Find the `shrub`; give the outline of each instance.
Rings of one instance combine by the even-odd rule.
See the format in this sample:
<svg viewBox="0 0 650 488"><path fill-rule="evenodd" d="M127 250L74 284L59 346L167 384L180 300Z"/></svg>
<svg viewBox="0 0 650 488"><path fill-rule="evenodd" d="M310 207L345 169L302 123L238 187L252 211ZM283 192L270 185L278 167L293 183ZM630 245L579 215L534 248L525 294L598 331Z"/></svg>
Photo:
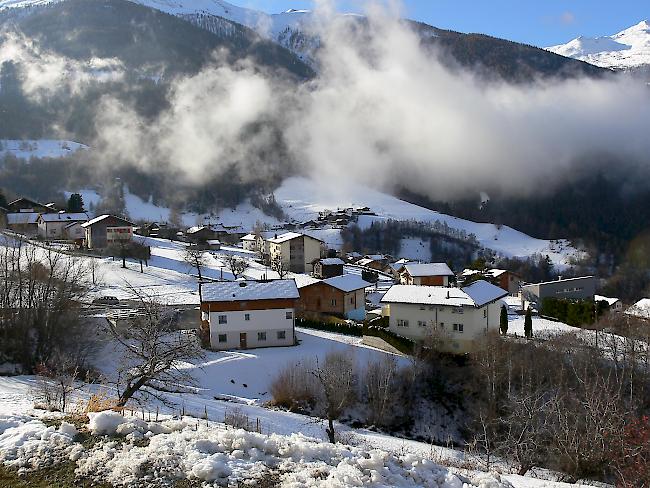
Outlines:
<svg viewBox="0 0 650 488"><path fill-rule="evenodd" d="M273 398L273 404L287 409L293 411L307 411L312 409L315 404L318 394L318 387L316 384L314 376L309 373L310 369L310 365L303 363L297 363L293 364L289 364L282 369L271 384L270 391Z"/></svg>

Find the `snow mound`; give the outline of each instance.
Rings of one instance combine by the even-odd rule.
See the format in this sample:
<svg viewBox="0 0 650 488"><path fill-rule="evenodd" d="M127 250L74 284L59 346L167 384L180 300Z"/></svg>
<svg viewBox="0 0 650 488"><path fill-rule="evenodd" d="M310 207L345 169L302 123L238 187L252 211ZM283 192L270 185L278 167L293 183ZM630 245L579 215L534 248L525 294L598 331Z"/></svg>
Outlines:
<svg viewBox="0 0 650 488"><path fill-rule="evenodd" d="M282 473L280 487L341 487L346 486L460 488L472 486L487 488L511 487L496 474L477 474L466 478L432 462L412 454L398 457L377 449L369 450L339 444L335 445L298 434L283 436L275 434L266 435L228 428L220 424L207 424L193 420L187 423L179 422L176 429L162 428L165 432L148 436L149 444L145 446L123 445L119 447L114 441L109 441L80 458L76 473L81 476L97 476L115 485L128 485L146 476L151 481L162 481L161 476L172 473L207 482L251 482L264 476L271 470ZM110 412L93 415L92 424L115 433L131 430L144 434L152 426L144 422L135 422Z"/></svg>

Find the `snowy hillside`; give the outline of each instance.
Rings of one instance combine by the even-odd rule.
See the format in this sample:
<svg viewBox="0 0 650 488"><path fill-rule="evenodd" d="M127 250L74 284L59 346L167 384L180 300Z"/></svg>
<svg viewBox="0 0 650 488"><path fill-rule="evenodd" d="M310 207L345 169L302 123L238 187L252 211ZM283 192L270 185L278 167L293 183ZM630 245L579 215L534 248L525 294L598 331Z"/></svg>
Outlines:
<svg viewBox="0 0 650 488"><path fill-rule="evenodd" d="M41 158L54 158L65 157L78 151L84 149L88 149L88 146L76 142L63 140L49 140L45 139L39 140L4 140L0 139L0 157L10 154L20 159Z"/></svg>
<svg viewBox="0 0 650 488"><path fill-rule="evenodd" d="M209 23L202 22L202 17L209 16L221 17L248 27L255 31L264 38L274 41L291 51L308 64L314 66L314 61L311 55L313 51L318 45L318 40L305 33L309 31L313 16L311 11L292 9L276 14L270 14L260 11L236 6L221 0L128 0L135 3L183 18L203 28L210 30ZM0 10L12 8L21 8L59 3L66 0L0 0ZM357 17L357 14L341 14L345 16Z"/></svg>
<svg viewBox="0 0 650 488"><path fill-rule="evenodd" d="M547 50L565 56L581 60L601 67L619 69L637 68L646 65L650 65L650 23L647 19L614 35L595 38L579 37L565 44L548 47Z"/></svg>

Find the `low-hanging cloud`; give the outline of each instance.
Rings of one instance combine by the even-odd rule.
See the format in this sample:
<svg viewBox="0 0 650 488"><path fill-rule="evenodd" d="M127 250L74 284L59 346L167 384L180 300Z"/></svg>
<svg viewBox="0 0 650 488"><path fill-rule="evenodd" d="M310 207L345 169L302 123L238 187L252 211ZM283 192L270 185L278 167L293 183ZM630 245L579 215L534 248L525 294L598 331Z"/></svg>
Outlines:
<svg viewBox="0 0 650 488"><path fill-rule="evenodd" d="M170 107L153 121L142 118L127 104L106 96L98 107L96 121L98 140L93 144L101 158L151 171L167 168L190 184L200 184L235 165L244 179L264 177L289 160L306 174L338 181L344 178L385 187L403 186L436 198L452 198L470 190L501 190L513 194L552 189L555 184L596 168L596 155L613 154L631 167L650 166L650 94L647 87L625 77L546 79L527 84L487 81L468 70L450 69L420 43L420 38L392 12L371 5L363 30L355 19L334 15L329 3L318 9L312 27L322 42L318 54L319 74L300 86L244 61L234 66L223 63L220 56L200 73L174 80L170 92Z"/></svg>

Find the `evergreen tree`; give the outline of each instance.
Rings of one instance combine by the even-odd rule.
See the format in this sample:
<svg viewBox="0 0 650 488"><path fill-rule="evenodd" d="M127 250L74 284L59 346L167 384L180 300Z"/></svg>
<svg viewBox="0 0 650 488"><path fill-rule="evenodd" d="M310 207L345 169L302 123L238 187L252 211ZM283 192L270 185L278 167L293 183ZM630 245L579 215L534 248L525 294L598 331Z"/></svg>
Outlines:
<svg viewBox="0 0 650 488"><path fill-rule="evenodd" d="M74 193L70 195L68 202L67 207L68 212L75 213L84 212L84 204L83 199L81 194L77 193Z"/></svg>
<svg viewBox="0 0 650 488"><path fill-rule="evenodd" d="M501 306L500 317L500 330L503 335L506 335L508 330L508 317L507 310L505 306Z"/></svg>
<svg viewBox="0 0 650 488"><path fill-rule="evenodd" d="M533 333L532 326L532 317L531 310L529 307L526 311L524 323L524 333L526 338L532 338Z"/></svg>

